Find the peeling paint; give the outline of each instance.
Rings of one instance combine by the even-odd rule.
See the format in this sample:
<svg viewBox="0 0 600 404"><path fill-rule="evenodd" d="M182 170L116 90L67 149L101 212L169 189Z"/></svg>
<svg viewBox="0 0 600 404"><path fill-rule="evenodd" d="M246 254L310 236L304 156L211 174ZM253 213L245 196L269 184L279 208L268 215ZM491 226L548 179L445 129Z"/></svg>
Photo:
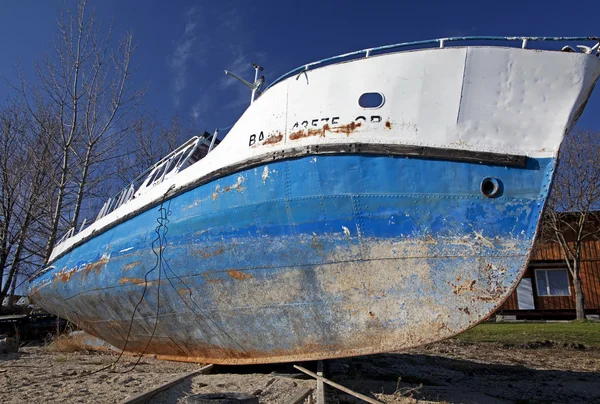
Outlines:
<svg viewBox="0 0 600 404"><path fill-rule="evenodd" d="M151 281L149 280L147 281L143 278L127 277L123 277L119 279L119 284L134 284L140 286L144 286L149 287L165 283L165 281Z"/></svg>
<svg viewBox="0 0 600 404"><path fill-rule="evenodd" d="M82 326L86 331L122 348L131 323L133 328L126 349L138 353L148 345L148 353L164 358L228 364L261 363L331 358L397 350L447 338L470 327L488 315L509 294L525 264L540 211L539 190L512 189L519 185L536 183L541 189L540 171L478 165L381 157L377 159L351 155L310 157L268 164L268 180L274 186L264 187L263 165L170 199L167 244L161 247L165 264L160 286L160 312L156 312L159 271L150 272L147 284L143 278L154 263L151 241L156 239L156 211L126 222L101 236L106 253L99 261L97 247L85 244L56 262L56 268L34 280L30 290L35 302ZM470 179L484 175L505 176L507 193L493 202L466 187ZM429 178L452 177L452 182L418 181L419 192L409 193L397 187L416 178ZM194 211L182 209L215 194L220 198L217 204L209 203ZM109 253L135 245L134 251L109 259ZM248 191L244 198L232 191L243 186ZM152 286L140 302L143 285ZM156 334L147 345L157 317ZM540 161L541 172L553 163ZM320 174L333 171L335 181ZM131 315L139 302L134 323ZM59 280L66 275L71 284ZM84 277L86 271L97 276Z"/></svg>
<svg viewBox="0 0 600 404"><path fill-rule="evenodd" d="M297 131L293 132L289 134L289 140L297 140L303 138L312 137L314 136L325 137L327 132L334 133L342 133L348 136L356 130L362 126L362 122L357 122L353 121L345 125L340 125L331 127L328 123L319 128L320 129L314 128L301 129Z"/></svg>
<svg viewBox="0 0 600 404"><path fill-rule="evenodd" d="M84 268L83 271L83 276L86 280L90 273L94 272L97 274L99 274L103 267L108 263L110 256L111 255L103 255L101 259L99 261L87 264Z"/></svg>
<svg viewBox="0 0 600 404"><path fill-rule="evenodd" d="M280 133L276 134L278 135L273 135L265 140L262 144L263 145L271 145L279 143L283 138L283 135Z"/></svg>
<svg viewBox="0 0 600 404"><path fill-rule="evenodd" d="M142 261L138 260L136 261L135 261L123 266L123 271L127 271L131 270L139 265L141 262Z"/></svg>
<svg viewBox="0 0 600 404"><path fill-rule="evenodd" d="M143 285L145 284L145 280L141 278L122 277L122 278L119 279L119 284L123 284L132 283L139 285Z"/></svg>
<svg viewBox="0 0 600 404"><path fill-rule="evenodd" d="M319 239L316 233L313 232L312 243L312 247L314 251L319 252L323 252L324 248L323 242L319 240Z"/></svg>
<svg viewBox="0 0 600 404"><path fill-rule="evenodd" d="M461 276L459 275L456 280L456 283L450 283L453 289L453 292L456 296L456 294L460 294L466 292L472 292L474 289L474 287L477 282L476 280L465 280L461 283Z"/></svg>
<svg viewBox="0 0 600 404"><path fill-rule="evenodd" d="M69 270L65 267L54 275L54 279L53 282L57 282L59 280L63 282L64 283L69 282L72 276L76 273L77 269L78 268L73 268Z"/></svg>
<svg viewBox="0 0 600 404"><path fill-rule="evenodd" d="M204 250L201 250L193 251L192 254L199 256L205 259L207 258L214 257L220 255L224 253L224 249L221 247L213 248L215 247L211 248L208 248Z"/></svg>
<svg viewBox="0 0 600 404"><path fill-rule="evenodd" d="M215 190L212 194L212 199L215 200L218 198L219 194L223 194L229 192L234 189L238 191L238 192L242 192L245 188L242 184L244 183L245 179L243 176L238 176L237 179L236 183L233 184L222 188L218 184L215 188Z"/></svg>
<svg viewBox="0 0 600 404"><path fill-rule="evenodd" d="M252 275L241 271L233 270L228 270L227 273L229 276L233 278L238 280L242 280L250 278L252 278Z"/></svg>

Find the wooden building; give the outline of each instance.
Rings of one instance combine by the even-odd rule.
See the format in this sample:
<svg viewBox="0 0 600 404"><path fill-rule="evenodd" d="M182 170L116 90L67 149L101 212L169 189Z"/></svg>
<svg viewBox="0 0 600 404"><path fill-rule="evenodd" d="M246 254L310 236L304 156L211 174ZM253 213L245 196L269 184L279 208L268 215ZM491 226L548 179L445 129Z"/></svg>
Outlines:
<svg viewBox="0 0 600 404"><path fill-rule="evenodd" d="M499 309L496 314L509 315L516 315L518 319L575 319L575 295L570 274L559 245L553 242L535 244L529 265L518 286ZM600 241L596 240L583 241L582 248L581 273L583 291L585 298L586 315L600 315Z"/></svg>

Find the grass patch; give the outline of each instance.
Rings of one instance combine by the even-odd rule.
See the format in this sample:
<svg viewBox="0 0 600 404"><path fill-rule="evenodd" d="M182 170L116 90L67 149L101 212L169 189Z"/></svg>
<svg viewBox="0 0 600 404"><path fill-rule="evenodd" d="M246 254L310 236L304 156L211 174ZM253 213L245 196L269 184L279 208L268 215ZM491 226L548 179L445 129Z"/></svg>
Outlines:
<svg viewBox="0 0 600 404"><path fill-rule="evenodd" d="M87 348L83 342L79 339L66 334L61 334L53 339L46 347L47 350L55 352L69 353L74 352L88 352Z"/></svg>
<svg viewBox="0 0 600 404"><path fill-rule="evenodd" d="M587 347L591 347L600 348L600 323L584 322L570 322L566 323L483 323L455 337L459 341L472 343L479 342L494 342L514 345L531 344L542 341L550 341L557 344L581 344Z"/></svg>

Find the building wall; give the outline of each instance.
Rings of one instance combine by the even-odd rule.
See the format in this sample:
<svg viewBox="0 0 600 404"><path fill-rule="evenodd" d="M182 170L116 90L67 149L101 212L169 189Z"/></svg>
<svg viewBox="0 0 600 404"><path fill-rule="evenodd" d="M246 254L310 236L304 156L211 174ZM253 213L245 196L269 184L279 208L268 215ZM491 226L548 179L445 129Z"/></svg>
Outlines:
<svg viewBox="0 0 600 404"><path fill-rule="evenodd" d="M569 273L569 282L570 296L538 296L535 269L567 268L559 245L555 243L536 244L528 267L523 278L531 278L535 311L571 311L575 312L575 296L572 284L572 279ZM593 240L583 242L582 251L581 274L586 310L595 313L600 312L600 241ZM515 289L498 311L505 314L513 312L522 312L518 307L517 289Z"/></svg>

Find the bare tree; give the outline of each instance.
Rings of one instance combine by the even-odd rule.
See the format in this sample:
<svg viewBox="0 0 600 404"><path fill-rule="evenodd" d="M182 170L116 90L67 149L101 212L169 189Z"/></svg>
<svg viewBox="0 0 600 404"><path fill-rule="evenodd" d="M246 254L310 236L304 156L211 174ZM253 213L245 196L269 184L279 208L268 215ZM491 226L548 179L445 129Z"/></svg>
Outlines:
<svg viewBox="0 0 600 404"><path fill-rule="evenodd" d="M582 287L581 268L582 248L584 241L596 238L600 233L600 137L598 133L584 130L574 130L567 136L560 152L558 164L548 206L546 210L544 224L546 228L546 234L550 233L561 249L571 276L575 293L577 319L585 319L585 299Z"/></svg>
<svg viewBox="0 0 600 404"><path fill-rule="evenodd" d="M5 272L16 241L16 223L18 219L17 204L19 198L20 188L24 181L24 174L14 169L23 161L17 142L23 129L21 119L14 109L6 107L0 113L0 237L0 289L6 284L10 284L12 276L9 272L5 280ZM4 297L0 294L0 303Z"/></svg>
<svg viewBox="0 0 600 404"><path fill-rule="evenodd" d="M25 79L21 76L19 90L33 118L40 127L49 126L45 130L53 140L58 151L58 175L55 181L56 193L48 226L47 242L44 248L44 260L48 260L60 230L77 226L81 214L83 201L86 196L95 194L94 186L98 186L102 182L90 177L93 167L115 157L113 153L128 129L128 119L143 96L145 90L133 88L131 77L133 73L131 61L135 48L132 34L128 33L113 47L110 28L105 32L97 25L95 11L89 11L85 0L80 0L74 14L65 6L61 9L58 21L58 35L53 42L53 53L36 65L37 76L40 84L33 92L27 89Z"/></svg>
<svg viewBox="0 0 600 404"><path fill-rule="evenodd" d="M126 147L125 152L119 162L118 176L122 184L127 184L143 173L154 164L171 151L175 149L199 131L193 126L191 122L186 122L177 114L173 117L169 125L163 125L158 118L155 113L146 113L138 115L131 128L131 134L130 141Z"/></svg>
<svg viewBox="0 0 600 404"><path fill-rule="evenodd" d="M82 130L84 137L84 156L80 166L80 176L78 180L73 218L71 224L73 228L77 225L86 188L90 186L88 182L91 166L119 157L114 155L115 147L120 144L124 134L130 130L129 124L126 120L142 98L144 90L130 88L131 64L131 58L134 51L132 34L128 33L121 41L119 47L115 53L110 56L108 63L99 57L106 55L106 50L98 53L92 67L94 78L87 91L84 119ZM105 81L96 77L107 77L107 73L103 71L108 64L114 68L108 76L113 78L107 87ZM109 46L107 41L104 46Z"/></svg>
<svg viewBox="0 0 600 404"><path fill-rule="evenodd" d="M35 223L41 219L43 215L40 202L49 188L51 175L52 145L48 137L34 132L28 116L14 102L5 106L0 113L0 175L2 179L0 183L2 215L2 230L0 234L0 302L10 291L12 297L17 283L17 277L29 263L34 262L30 259L35 256L39 264L39 250L30 248L31 241L36 238L33 234Z"/></svg>

